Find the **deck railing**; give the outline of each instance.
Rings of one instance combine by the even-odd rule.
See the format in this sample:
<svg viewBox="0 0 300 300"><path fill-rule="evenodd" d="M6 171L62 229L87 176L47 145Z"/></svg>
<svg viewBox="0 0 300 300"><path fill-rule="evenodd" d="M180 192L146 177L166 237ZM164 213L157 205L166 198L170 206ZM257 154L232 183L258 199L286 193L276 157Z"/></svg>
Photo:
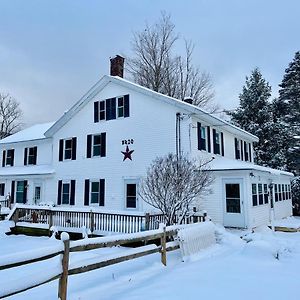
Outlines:
<svg viewBox="0 0 300 300"><path fill-rule="evenodd" d="M77 211L73 209L64 209L57 207L41 207L26 205L18 205L13 211L9 218L15 222L22 222L49 225L47 226L50 230L52 226L56 227L59 231L80 231L80 229L85 228L90 233L99 234L103 234L111 232L116 233L132 233L158 229L160 223L164 223L164 214L150 214L136 213L128 214L89 210L84 210L81 208ZM205 221L205 215L193 215L184 218L181 223L186 224L201 222Z"/></svg>
<svg viewBox="0 0 300 300"><path fill-rule="evenodd" d="M3 207L9 207L9 200L0 200L0 206Z"/></svg>

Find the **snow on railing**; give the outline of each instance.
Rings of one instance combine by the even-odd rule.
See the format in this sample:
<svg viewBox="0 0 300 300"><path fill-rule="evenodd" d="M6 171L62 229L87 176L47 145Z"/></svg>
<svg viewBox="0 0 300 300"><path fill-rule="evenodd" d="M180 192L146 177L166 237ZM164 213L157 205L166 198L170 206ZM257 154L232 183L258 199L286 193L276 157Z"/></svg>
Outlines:
<svg viewBox="0 0 300 300"><path fill-rule="evenodd" d="M215 228L212 222L206 222L202 223L198 223L191 226L185 227L179 230L177 237L179 242L182 255L183 259L188 256L195 254L204 249L216 243L215 232Z"/></svg>

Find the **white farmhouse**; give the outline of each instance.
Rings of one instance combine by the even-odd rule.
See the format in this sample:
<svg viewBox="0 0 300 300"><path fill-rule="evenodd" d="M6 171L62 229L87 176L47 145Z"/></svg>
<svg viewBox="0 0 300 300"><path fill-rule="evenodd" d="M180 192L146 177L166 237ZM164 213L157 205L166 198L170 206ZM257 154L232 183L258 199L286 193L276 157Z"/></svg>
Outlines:
<svg viewBox="0 0 300 300"><path fill-rule="evenodd" d="M140 180L146 173L147 168L155 157L178 151L186 153L193 157L209 160L214 156L211 165L215 179L212 188L212 194L201 200L199 210L206 210L213 221L228 226L246 228L251 228L269 223L272 218L276 219L290 216L292 211L290 180L293 174L253 164L253 142L258 141L257 137L212 115L193 105L158 93L128 81L118 76L104 76L88 92L54 123L40 124L19 132L0 141L0 149L2 156L0 171L0 196L2 200L9 195L14 203L38 204L51 202L57 206L77 208L96 206L106 210L128 212L137 211L144 212L152 209L140 200L137 193ZM112 75L123 75L122 67L123 59L118 56L112 60Z"/></svg>

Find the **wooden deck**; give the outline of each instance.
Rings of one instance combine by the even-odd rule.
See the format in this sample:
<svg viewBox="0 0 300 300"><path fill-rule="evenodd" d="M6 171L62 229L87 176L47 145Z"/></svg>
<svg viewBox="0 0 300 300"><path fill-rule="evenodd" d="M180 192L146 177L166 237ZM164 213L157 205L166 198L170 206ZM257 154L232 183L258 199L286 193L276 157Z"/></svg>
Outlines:
<svg viewBox="0 0 300 300"><path fill-rule="evenodd" d="M164 216L161 214L137 213L116 213L101 211L90 208L79 208L76 212L76 208L69 209L58 207L42 207L26 205L18 205L14 207L9 219L14 221L16 227L28 227L33 230L35 229L45 230L49 232L54 229L58 231L64 231L72 233L82 233L84 232L91 235L105 235L123 233L133 233L158 229L160 223L164 223ZM205 220L205 215L192 215L184 219L182 223L187 224L202 222Z"/></svg>

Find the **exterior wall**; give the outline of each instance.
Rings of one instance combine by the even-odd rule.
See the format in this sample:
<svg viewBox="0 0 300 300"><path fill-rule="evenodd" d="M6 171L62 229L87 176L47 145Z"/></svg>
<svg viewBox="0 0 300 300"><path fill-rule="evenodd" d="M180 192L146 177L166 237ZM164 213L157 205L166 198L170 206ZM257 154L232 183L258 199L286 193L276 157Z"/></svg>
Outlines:
<svg viewBox="0 0 300 300"><path fill-rule="evenodd" d="M125 188L124 181L129 180L137 180L146 174L146 169L157 156L165 155L169 152L175 153L175 129L177 108L129 90L116 85L111 84L106 87L76 115L54 135L53 140L54 149L53 164L57 174L52 183L52 198L56 199L58 180L76 180L76 195L75 204L78 206L83 206L84 188L84 179L105 179L105 208L115 210L125 210ZM130 93L130 117L94 123L94 101L101 100ZM87 135L106 132L106 157L102 157L86 158L86 153ZM59 162L58 153L59 139L77 136L77 159L73 161L72 160ZM133 139L134 143L129 145L129 149L134 151L132 155L132 161L128 160L123 161L123 155L120 151L125 151L126 145L122 145L122 140ZM138 210L144 210L147 206L139 201Z"/></svg>
<svg viewBox="0 0 300 300"><path fill-rule="evenodd" d="M291 200L287 200L275 202L274 188L272 194L274 206L274 209L271 208L270 197L270 191L269 184L271 183L290 184L290 178L283 175L279 175L269 174L265 172L258 172L252 171L253 176L250 177L250 182L248 191L249 195L249 227L252 228L264 225L267 223L272 221L272 219L279 219L293 215L292 214L292 205ZM251 184L256 183L268 184L269 202L266 204L255 206L252 205L252 195Z"/></svg>

